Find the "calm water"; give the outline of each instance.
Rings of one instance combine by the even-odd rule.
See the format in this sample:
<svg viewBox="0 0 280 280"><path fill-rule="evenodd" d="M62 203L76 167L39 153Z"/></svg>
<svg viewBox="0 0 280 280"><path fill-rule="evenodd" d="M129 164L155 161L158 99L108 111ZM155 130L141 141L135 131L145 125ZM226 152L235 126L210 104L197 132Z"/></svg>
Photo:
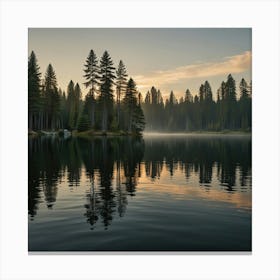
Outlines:
<svg viewBox="0 0 280 280"><path fill-rule="evenodd" d="M218 251L251 251L251 136L167 136L145 135L143 139L134 139L129 137L115 138L100 137L93 140L46 138L29 139L29 186L28 190L29 244L29 251L101 251L127 250Z"/></svg>

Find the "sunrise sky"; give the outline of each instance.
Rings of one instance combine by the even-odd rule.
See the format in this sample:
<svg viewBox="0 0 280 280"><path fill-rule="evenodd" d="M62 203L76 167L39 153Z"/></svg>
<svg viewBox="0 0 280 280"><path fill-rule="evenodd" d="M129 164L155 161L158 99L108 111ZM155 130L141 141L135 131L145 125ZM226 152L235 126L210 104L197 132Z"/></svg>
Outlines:
<svg viewBox="0 0 280 280"><path fill-rule="evenodd" d="M138 88L144 96L152 86L160 89L164 97L168 96L172 89L178 99L189 88L192 94L197 94L200 84L206 80L210 82L214 96L221 82L231 73L237 82L237 88L242 76L250 83L251 77L251 29L247 28L221 28L171 28L145 29L109 28L74 28L30 28L29 33L29 42L28 47L29 53L34 49L41 71L44 75L48 64L52 64L56 73L59 87L66 90L68 84L71 79L82 86L83 97L87 92L83 84L83 65L90 50L94 50L99 59L105 50L108 51L117 67L119 60L123 60L129 76L135 80Z"/></svg>

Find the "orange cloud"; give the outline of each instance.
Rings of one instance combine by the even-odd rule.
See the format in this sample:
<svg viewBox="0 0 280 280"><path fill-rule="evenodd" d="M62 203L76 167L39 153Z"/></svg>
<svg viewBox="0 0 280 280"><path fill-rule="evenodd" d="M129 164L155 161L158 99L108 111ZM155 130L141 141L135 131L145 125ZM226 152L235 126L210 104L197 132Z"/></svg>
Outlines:
<svg viewBox="0 0 280 280"><path fill-rule="evenodd" d="M185 66L181 66L174 69L167 70L161 71L156 71L147 75L139 75L134 77L139 89L149 87L153 85L159 87L163 86L167 84L173 84L181 80L184 80L197 78L208 77L238 73L241 73L249 69L250 69L252 56L251 51L247 51L245 52L234 56L226 57L221 61L217 62L203 63L194 64Z"/></svg>

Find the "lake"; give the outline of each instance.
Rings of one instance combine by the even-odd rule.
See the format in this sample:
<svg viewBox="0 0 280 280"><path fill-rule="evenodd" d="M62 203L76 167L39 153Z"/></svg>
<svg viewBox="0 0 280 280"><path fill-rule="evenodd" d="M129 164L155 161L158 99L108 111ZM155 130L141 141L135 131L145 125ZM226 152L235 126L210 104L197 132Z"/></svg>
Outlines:
<svg viewBox="0 0 280 280"><path fill-rule="evenodd" d="M28 251L251 251L252 216L251 135L167 135L145 134L143 138L138 139L131 137L97 137L91 140L75 138L64 139L57 137L28 138Z"/></svg>

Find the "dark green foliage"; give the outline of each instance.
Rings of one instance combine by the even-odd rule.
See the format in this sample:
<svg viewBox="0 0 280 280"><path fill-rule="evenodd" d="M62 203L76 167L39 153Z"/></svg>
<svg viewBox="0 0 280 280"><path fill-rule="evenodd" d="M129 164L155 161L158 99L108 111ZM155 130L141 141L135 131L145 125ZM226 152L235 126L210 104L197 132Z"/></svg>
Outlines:
<svg viewBox="0 0 280 280"><path fill-rule="evenodd" d="M140 104L137 104L134 110L133 114L132 123L132 127L136 134L141 134L141 133L145 128L145 119L143 111Z"/></svg>
<svg viewBox="0 0 280 280"><path fill-rule="evenodd" d="M86 81L84 84L86 88L90 88L88 93L87 96L87 104L86 109L88 114L90 118L90 123L91 127L94 127L95 121L95 95L97 92L97 87L99 84L99 70L98 61L96 56L93 50L90 50L90 52L86 60L86 62L84 66L85 67L84 71L85 73L84 77Z"/></svg>
<svg viewBox="0 0 280 280"><path fill-rule="evenodd" d="M96 113L94 109L96 104L95 100L93 96L94 95L92 95L88 93L85 97L85 102L84 107L85 105L85 110L87 114L88 115L90 120L90 124L91 128L93 128L95 124L96 119L95 117Z"/></svg>
<svg viewBox="0 0 280 280"><path fill-rule="evenodd" d="M127 74L126 69L124 63L120 60L117 71L116 72L116 85L117 111L117 127L120 128L120 108L121 98L123 94L125 94L126 87L127 81Z"/></svg>
<svg viewBox="0 0 280 280"><path fill-rule="evenodd" d="M239 126L243 129L247 129L251 126L252 118L251 112L252 110L251 106L252 106L251 102L250 87L244 79L242 79L239 86L240 90L240 94L241 96L239 102L238 100L239 106L239 115L240 113L239 121Z"/></svg>
<svg viewBox="0 0 280 280"><path fill-rule="evenodd" d="M67 120L66 127L70 129L73 129L74 127L74 107L75 99L74 86L74 82L71 80L68 85L67 90L67 102L66 100L67 108Z"/></svg>
<svg viewBox="0 0 280 280"><path fill-rule="evenodd" d="M44 124L44 128L53 130L61 127L61 111L60 98L58 90L57 85L56 75L53 68L51 64L49 64L46 71L45 78L45 82L43 86L43 102Z"/></svg>
<svg viewBox="0 0 280 280"><path fill-rule="evenodd" d="M125 96L123 100L124 109L125 113L125 130L131 133L133 132L138 134L144 130L145 124L144 115L142 110L141 105L138 101L138 94L134 80L130 78L127 84Z"/></svg>
<svg viewBox="0 0 280 280"><path fill-rule="evenodd" d="M80 132L86 131L90 129L90 123L88 115L85 113L83 113L80 117L78 121L77 130Z"/></svg>
<svg viewBox="0 0 280 280"><path fill-rule="evenodd" d="M113 106L113 91L114 79L116 78L114 74L115 69L113 65L113 62L108 52L106 51L105 51L100 61L100 101L102 108L102 129L105 133L106 132L108 128L108 123L109 115L112 110Z"/></svg>
<svg viewBox="0 0 280 280"><path fill-rule="evenodd" d="M38 129L40 125L39 122L41 106L40 85L40 80L41 74L39 70L40 69L37 63L37 59L35 53L32 51L29 57L28 64L28 127L31 129Z"/></svg>

